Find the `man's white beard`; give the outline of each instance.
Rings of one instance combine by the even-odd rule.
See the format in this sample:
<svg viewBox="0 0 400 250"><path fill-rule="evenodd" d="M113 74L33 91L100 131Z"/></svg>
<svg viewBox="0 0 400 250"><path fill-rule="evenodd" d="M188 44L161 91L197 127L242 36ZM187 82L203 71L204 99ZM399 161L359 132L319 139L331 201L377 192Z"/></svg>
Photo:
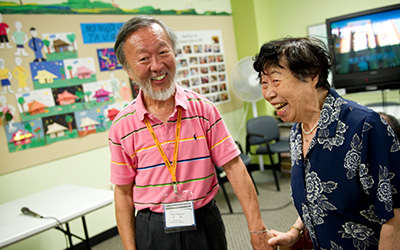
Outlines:
<svg viewBox="0 0 400 250"><path fill-rule="evenodd" d="M173 80L169 73L167 76L168 77L170 82L170 86L166 89L159 91L154 91L151 85L151 81L150 79L143 81L138 81L136 82L142 90L145 95L150 98L154 100L160 101L164 101L166 100L174 94L176 90L176 85L175 87L174 78Z"/></svg>

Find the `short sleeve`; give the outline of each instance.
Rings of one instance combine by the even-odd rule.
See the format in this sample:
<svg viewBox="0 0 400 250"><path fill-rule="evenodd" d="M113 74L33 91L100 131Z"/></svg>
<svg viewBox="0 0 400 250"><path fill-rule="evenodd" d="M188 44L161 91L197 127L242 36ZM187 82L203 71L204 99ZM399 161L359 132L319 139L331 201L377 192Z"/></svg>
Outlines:
<svg viewBox="0 0 400 250"><path fill-rule="evenodd" d="M399 207L400 203L398 190L400 190L400 147L398 139L388 132L387 124L381 120L380 115L376 113L373 113L366 118L363 126L362 135L362 148L361 163L359 173L361 182L365 191L369 196L375 207L375 212L378 217L384 221L391 219L394 216L393 209Z"/></svg>
<svg viewBox="0 0 400 250"><path fill-rule="evenodd" d="M234 158L240 154L240 152L237 146L219 112L217 108L213 104L209 110L208 121L209 119L206 134L211 156L213 161L215 165L220 166L224 165Z"/></svg>
<svg viewBox="0 0 400 250"><path fill-rule="evenodd" d="M135 165L133 158L135 157L128 155L124 149L121 141L119 133L121 132L118 128L118 124L114 124L110 129L108 141L109 141L109 147L111 154L111 176L110 180L113 184L120 185L126 185L134 182L134 178L136 174Z"/></svg>

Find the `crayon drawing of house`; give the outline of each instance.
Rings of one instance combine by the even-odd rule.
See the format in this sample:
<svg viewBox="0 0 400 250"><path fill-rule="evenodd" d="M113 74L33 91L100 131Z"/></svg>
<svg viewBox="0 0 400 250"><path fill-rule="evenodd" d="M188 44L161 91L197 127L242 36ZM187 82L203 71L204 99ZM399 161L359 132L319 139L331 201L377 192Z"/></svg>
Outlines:
<svg viewBox="0 0 400 250"><path fill-rule="evenodd" d="M55 78L57 78L57 76L46 70L39 70L38 69L37 74L34 78L36 81L37 79L40 84L53 83Z"/></svg>
<svg viewBox="0 0 400 250"><path fill-rule="evenodd" d="M100 89L96 91L94 97L95 97L97 102L105 102L109 100L109 95L112 94L112 93L103 89Z"/></svg>
<svg viewBox="0 0 400 250"><path fill-rule="evenodd" d="M47 126L47 130L46 134L50 136L49 137L53 139L57 137L60 137L65 136L65 131L69 129L68 128L59 124L55 122Z"/></svg>
<svg viewBox="0 0 400 250"><path fill-rule="evenodd" d="M17 132L12 135L12 140L9 142L14 143L15 146L23 145L31 143L31 138L35 136L31 133L25 130L21 129L20 128Z"/></svg>
<svg viewBox="0 0 400 250"><path fill-rule="evenodd" d="M80 79L84 79L91 78L92 76L92 74L96 73L94 72L88 68L84 66L82 66L78 68L76 73L75 76L76 77L78 77Z"/></svg>
<svg viewBox="0 0 400 250"><path fill-rule="evenodd" d="M46 112L46 109L45 109L47 106L39 102L35 101L32 102L27 104L28 106L28 111L30 115L35 115L40 114Z"/></svg>
<svg viewBox="0 0 400 250"><path fill-rule="evenodd" d="M57 95L57 101L59 104L60 105L65 105L74 104L78 98L77 96L71 93L66 90L62 93Z"/></svg>

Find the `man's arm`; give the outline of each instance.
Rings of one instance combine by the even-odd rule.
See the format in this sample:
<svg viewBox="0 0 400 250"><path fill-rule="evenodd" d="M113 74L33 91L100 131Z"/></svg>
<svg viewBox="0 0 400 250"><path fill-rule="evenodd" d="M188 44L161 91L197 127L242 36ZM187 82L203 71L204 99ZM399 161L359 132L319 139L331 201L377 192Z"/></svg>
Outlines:
<svg viewBox="0 0 400 250"><path fill-rule="evenodd" d="M116 214L116 218L118 230L125 250L136 250L135 231L135 218L133 200L133 183L128 185L116 185L114 191L114 195Z"/></svg>
<svg viewBox="0 0 400 250"><path fill-rule="evenodd" d="M233 159L222 167L223 167L228 179L232 186L235 193L238 198L243 210L247 220L249 232L250 231L256 232L266 230L266 227L262 220L259 205L257 194L254 186L245 166L239 156ZM269 231L264 233L250 233L251 239L252 244L254 249L273 249L268 246L267 240L274 236Z"/></svg>
<svg viewBox="0 0 400 250"><path fill-rule="evenodd" d="M394 212L395 216L384 224L382 227L380 235L379 245L379 249L381 250L392 249L400 249L400 209L398 208L393 210L395 211Z"/></svg>

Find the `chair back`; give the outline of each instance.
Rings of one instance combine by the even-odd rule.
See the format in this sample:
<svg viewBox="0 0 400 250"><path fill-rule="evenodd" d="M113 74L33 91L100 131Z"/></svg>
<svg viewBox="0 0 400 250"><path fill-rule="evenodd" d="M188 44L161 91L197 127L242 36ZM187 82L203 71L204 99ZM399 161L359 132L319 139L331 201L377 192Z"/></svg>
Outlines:
<svg viewBox="0 0 400 250"><path fill-rule="evenodd" d="M259 117L252 118L247 121L246 129L247 135L247 143L250 145L257 145L272 141L273 140L279 140L279 130L278 123L277 119L271 116L261 116ZM256 136L252 135L259 135L265 137L263 138Z"/></svg>

